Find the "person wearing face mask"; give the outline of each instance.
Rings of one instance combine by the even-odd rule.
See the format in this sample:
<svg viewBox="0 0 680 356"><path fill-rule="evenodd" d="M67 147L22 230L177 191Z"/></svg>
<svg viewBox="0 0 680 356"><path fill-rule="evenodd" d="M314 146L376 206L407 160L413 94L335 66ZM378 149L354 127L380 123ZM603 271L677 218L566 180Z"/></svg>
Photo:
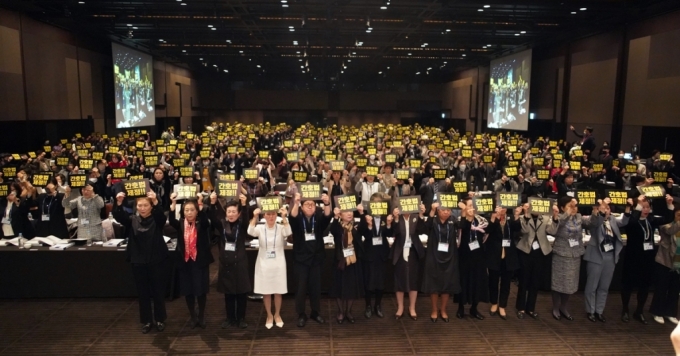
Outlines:
<svg viewBox="0 0 680 356"><path fill-rule="evenodd" d="M305 200L301 202L301 197L300 193L295 193L291 204L290 223L293 235L288 237L288 242L293 242L294 271L298 284L295 298L296 310L298 317L298 327L304 327L307 320L305 304L306 296L309 295L311 312L309 318L320 324L324 323L321 313L320 299L321 295L321 270L325 256L324 248L323 233L328 227L332 217L330 199L327 194L322 194L323 209L317 207L314 200Z"/></svg>
<svg viewBox="0 0 680 356"><path fill-rule="evenodd" d="M185 201L182 205L181 219L176 218L175 210L176 206L176 192L170 196L172 203L170 207L169 224L177 231L178 237L176 249L177 253L180 285L180 294L185 296L186 303L191 317L190 328L199 327L206 329L205 314L207 295L209 288L209 266L214 260L211 251L211 227L208 215L202 208L201 201L192 198ZM194 307L198 301L198 314Z"/></svg>
<svg viewBox="0 0 680 356"><path fill-rule="evenodd" d="M64 199L64 194L57 191L56 180L51 180L45 188L46 193L38 195L38 217L35 228L36 232L36 236L45 237L51 235L55 236L61 239L68 239L69 237L62 200Z"/></svg>
<svg viewBox="0 0 680 356"><path fill-rule="evenodd" d="M282 207L279 211L282 219L282 224L276 224L277 212L268 212L264 214L265 224L258 225L261 210L258 208L254 210L247 232L251 236L259 240L259 249L255 266L254 287L254 293L262 294L266 313L265 327L270 330L275 323L277 327L282 328L284 323L280 316L282 301L282 295L287 293L287 272L284 248L286 237L292 234L290 226L286 217L287 213L286 207ZM272 294L274 298L275 314L272 313Z"/></svg>
<svg viewBox="0 0 680 356"><path fill-rule="evenodd" d="M606 321L603 313L609 288L616 264L623 246L623 242L619 228L628 224L630 213L630 205L626 205L626 212L619 218L612 216L608 203L604 202L599 205L599 212L602 216L603 224L598 226L590 225L590 239L583 258L587 263L587 279L584 293L585 301L585 307L588 319L592 322L598 320L602 322Z"/></svg>
<svg viewBox="0 0 680 356"><path fill-rule="evenodd" d="M90 172L88 179L89 182L93 184L94 192L97 195L102 196L106 196L106 187L107 183L100 173L99 168L93 168Z"/></svg>
<svg viewBox="0 0 680 356"><path fill-rule="evenodd" d="M166 262L168 258L168 248L163 237L163 229L167 219L158 201L154 192L148 192L146 197L136 198L136 208L137 214L130 215L124 210L123 205L126 196L123 192L116 194L116 202L112 212L115 219L125 226L128 237L128 244L126 248L126 260L132 264L132 269L137 288L141 324L143 325L141 331L145 334L149 332L154 323L159 333L166 329L165 321L167 317L165 305L165 295L167 287L168 266Z"/></svg>
<svg viewBox="0 0 680 356"><path fill-rule="evenodd" d="M673 202L672 197L666 196L667 211L664 217L657 217L652 214L650 202L643 194L637 197L637 203L625 228L627 236L627 246L623 263L621 296L622 300L622 321L627 323L630 319L628 307L633 289L637 287L637 306L633 314L633 318L646 325L648 323L644 316L643 310L649 293L649 288L653 280L655 254L654 249L654 231L664 224L672 222L673 218ZM629 204L633 204L633 199L629 199Z"/></svg>
<svg viewBox="0 0 680 356"><path fill-rule="evenodd" d="M81 188L82 196L72 200L62 199L63 208L78 209L78 224L77 237L81 240L101 240L102 236L101 216L101 210L104 206L103 199L94 192L94 184L88 181L85 186ZM71 189L68 185L65 189L65 195L69 197Z"/></svg>

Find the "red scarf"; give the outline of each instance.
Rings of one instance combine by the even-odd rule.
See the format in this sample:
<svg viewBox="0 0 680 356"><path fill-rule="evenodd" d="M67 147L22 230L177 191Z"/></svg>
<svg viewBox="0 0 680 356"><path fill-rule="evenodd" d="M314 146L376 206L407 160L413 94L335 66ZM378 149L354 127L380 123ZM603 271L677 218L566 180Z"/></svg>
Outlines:
<svg viewBox="0 0 680 356"><path fill-rule="evenodd" d="M185 253L184 257L186 263L190 258L196 262L197 248L196 250L197 239L196 224L190 224L185 218L184 223L184 235Z"/></svg>

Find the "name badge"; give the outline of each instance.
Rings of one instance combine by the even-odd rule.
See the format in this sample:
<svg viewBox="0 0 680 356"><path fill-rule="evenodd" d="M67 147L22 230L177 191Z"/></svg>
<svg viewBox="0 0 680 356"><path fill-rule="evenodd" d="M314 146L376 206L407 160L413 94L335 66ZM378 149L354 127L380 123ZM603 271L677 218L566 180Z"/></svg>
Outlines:
<svg viewBox="0 0 680 356"><path fill-rule="evenodd" d="M41 220L44 221L50 221L50 217L49 214L44 214L43 216L42 214Z"/></svg>
<svg viewBox="0 0 680 356"><path fill-rule="evenodd" d="M502 247L511 247L511 241L508 239L503 239L502 242Z"/></svg>
<svg viewBox="0 0 680 356"><path fill-rule="evenodd" d="M255 206L257 204L256 200L251 200L249 203L250 206Z"/></svg>
<svg viewBox="0 0 680 356"><path fill-rule="evenodd" d="M643 248L645 251L649 250L653 250L653 243L649 242L645 242L644 244L643 242Z"/></svg>
<svg viewBox="0 0 680 356"><path fill-rule="evenodd" d="M574 247L579 245L579 242L577 240L573 239L569 239L569 243L570 247Z"/></svg>
<svg viewBox="0 0 680 356"><path fill-rule="evenodd" d="M87 225L89 224L89 220L87 219L80 219L81 224L83 225Z"/></svg>
<svg viewBox="0 0 680 356"><path fill-rule="evenodd" d="M354 248L352 247L348 247L350 248L344 248L343 251L343 256L345 257L349 257L354 255Z"/></svg>
<svg viewBox="0 0 680 356"><path fill-rule="evenodd" d="M613 250L614 247L613 244L609 243L603 245L604 251L604 252L608 252Z"/></svg>
<svg viewBox="0 0 680 356"><path fill-rule="evenodd" d="M404 249L408 249L411 248L412 243L410 239L407 239L404 244Z"/></svg>
<svg viewBox="0 0 680 356"><path fill-rule="evenodd" d="M469 243L469 247L471 251L474 250L478 249L480 246L480 245L478 240L475 240Z"/></svg>
<svg viewBox="0 0 680 356"><path fill-rule="evenodd" d="M202 178L203 183L204 182L208 181L208 179L206 178Z"/></svg>
<svg viewBox="0 0 680 356"><path fill-rule="evenodd" d="M448 252L449 250L449 243L444 243L440 242L438 245L438 251L443 252Z"/></svg>
<svg viewBox="0 0 680 356"><path fill-rule="evenodd" d="M539 249L539 247L540 247L538 242L536 241L535 240L532 244L532 249L535 250Z"/></svg>
<svg viewBox="0 0 680 356"><path fill-rule="evenodd" d="M572 197L576 196L575 195L574 192L570 192L572 191L568 192L567 191L566 195Z"/></svg>
<svg viewBox="0 0 680 356"><path fill-rule="evenodd" d="M436 201L437 199L437 194L434 194L433 197L433 201Z"/></svg>
<svg viewBox="0 0 680 356"><path fill-rule="evenodd" d="M10 225L11 223L11 219L5 217L3 218L2 219L2 224L6 225Z"/></svg>
<svg viewBox="0 0 680 356"><path fill-rule="evenodd" d="M378 245L382 245L383 243L382 237L373 237L372 239L372 243L374 246Z"/></svg>
<svg viewBox="0 0 680 356"><path fill-rule="evenodd" d="M236 251L236 244L231 242L226 242L225 245L225 251Z"/></svg>
<svg viewBox="0 0 680 356"><path fill-rule="evenodd" d="M315 241L316 237L315 239L315 234L311 233L305 233L305 241Z"/></svg>
<svg viewBox="0 0 680 356"><path fill-rule="evenodd" d="M266 254L266 258L268 259L272 259L276 258L276 252L274 251L267 251Z"/></svg>

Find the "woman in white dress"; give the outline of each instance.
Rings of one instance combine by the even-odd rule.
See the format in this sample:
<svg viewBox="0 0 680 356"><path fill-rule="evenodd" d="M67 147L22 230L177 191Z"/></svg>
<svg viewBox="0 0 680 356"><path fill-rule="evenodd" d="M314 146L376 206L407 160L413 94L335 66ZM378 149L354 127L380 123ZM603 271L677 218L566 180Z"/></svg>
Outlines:
<svg viewBox="0 0 680 356"><path fill-rule="evenodd" d="M265 325L269 330L275 321L277 327L283 327L283 322L280 316L280 310L282 302L282 294L287 293L287 284L286 263L284 253L284 248L286 241L286 237L293 234L286 218L287 212L286 208L281 208L279 212L282 219L282 225L276 224L277 212L268 212L264 214L265 224L257 225L259 219L260 209L256 209L247 231L249 235L259 239L259 249L255 267L254 284L254 293L262 294L267 317ZM275 313L272 316L271 299L272 294L274 295Z"/></svg>

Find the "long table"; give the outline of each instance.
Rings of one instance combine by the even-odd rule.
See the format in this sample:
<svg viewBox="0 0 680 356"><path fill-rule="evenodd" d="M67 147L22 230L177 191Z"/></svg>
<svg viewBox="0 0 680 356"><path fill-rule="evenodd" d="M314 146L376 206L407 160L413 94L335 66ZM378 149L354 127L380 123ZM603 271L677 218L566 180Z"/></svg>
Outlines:
<svg viewBox="0 0 680 356"><path fill-rule="evenodd" d="M60 298L83 297L136 297L137 293L130 263L125 260L126 252L122 249L97 246L74 246L63 251L53 251L46 247L39 247L28 249L20 249L16 247L0 247L0 298ZM176 270L171 262L175 252L171 251L171 257L168 261L168 289L167 296L172 298L178 295L178 287Z"/></svg>

